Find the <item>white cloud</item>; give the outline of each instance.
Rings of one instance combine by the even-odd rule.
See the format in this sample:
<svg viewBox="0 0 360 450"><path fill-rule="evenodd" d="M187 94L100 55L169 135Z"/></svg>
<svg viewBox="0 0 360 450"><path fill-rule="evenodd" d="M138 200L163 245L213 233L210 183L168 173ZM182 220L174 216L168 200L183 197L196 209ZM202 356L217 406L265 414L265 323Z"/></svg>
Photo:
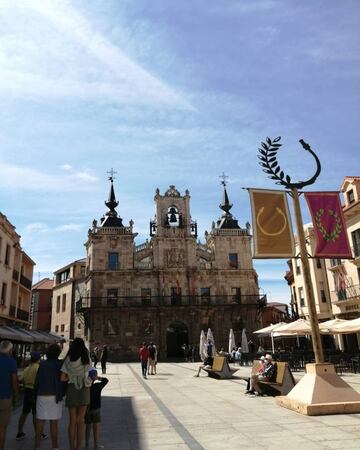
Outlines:
<svg viewBox="0 0 360 450"><path fill-rule="evenodd" d="M67 231L73 231L77 232L82 230L83 229L83 225L70 223L71 224L66 224L58 226L55 229L55 231L62 231L60 232Z"/></svg>
<svg viewBox="0 0 360 450"><path fill-rule="evenodd" d="M40 222L35 222L37 223L31 223L26 225L25 228L25 232L28 233L40 233L47 232L49 231L49 227L44 223Z"/></svg>
<svg viewBox="0 0 360 450"><path fill-rule="evenodd" d="M69 192L76 191L87 191L92 189L98 180L96 176L87 171L73 172L61 174L45 172L25 166L4 163L0 162L0 188L6 191L11 190L42 191L46 192L53 191Z"/></svg>
<svg viewBox="0 0 360 450"><path fill-rule="evenodd" d="M138 104L169 105L187 109L191 107L183 98L165 83L147 71L99 32L89 20L65 0L53 0L49 1L37 0L4 0L0 5L0 26L2 33L0 40L0 94L41 99L56 99L63 98L91 100Z"/></svg>
<svg viewBox="0 0 360 450"><path fill-rule="evenodd" d="M72 166L69 164L64 164L59 167L62 169L68 171L72 169Z"/></svg>

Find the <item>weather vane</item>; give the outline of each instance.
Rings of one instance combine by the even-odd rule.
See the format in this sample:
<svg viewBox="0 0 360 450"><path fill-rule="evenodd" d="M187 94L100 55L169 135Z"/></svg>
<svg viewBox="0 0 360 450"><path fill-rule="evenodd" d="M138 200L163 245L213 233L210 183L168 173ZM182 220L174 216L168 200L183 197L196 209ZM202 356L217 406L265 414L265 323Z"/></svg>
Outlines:
<svg viewBox="0 0 360 450"><path fill-rule="evenodd" d="M110 174L109 180L112 182L115 178L114 175L118 173L117 172L113 170L115 169L111 168L110 171L107 171L108 174Z"/></svg>
<svg viewBox="0 0 360 450"><path fill-rule="evenodd" d="M224 172L223 172L221 176L219 176L220 180L221 180L221 184L225 187L226 187L227 181L227 180L229 177L230 176L226 176Z"/></svg>

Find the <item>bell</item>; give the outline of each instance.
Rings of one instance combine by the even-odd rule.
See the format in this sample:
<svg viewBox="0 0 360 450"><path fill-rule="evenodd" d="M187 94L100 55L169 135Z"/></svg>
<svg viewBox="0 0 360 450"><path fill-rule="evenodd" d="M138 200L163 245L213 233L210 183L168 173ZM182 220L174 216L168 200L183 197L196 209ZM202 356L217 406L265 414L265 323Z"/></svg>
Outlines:
<svg viewBox="0 0 360 450"><path fill-rule="evenodd" d="M169 212L170 216L169 222L172 223L176 223L177 221L176 211L174 207L170 208Z"/></svg>

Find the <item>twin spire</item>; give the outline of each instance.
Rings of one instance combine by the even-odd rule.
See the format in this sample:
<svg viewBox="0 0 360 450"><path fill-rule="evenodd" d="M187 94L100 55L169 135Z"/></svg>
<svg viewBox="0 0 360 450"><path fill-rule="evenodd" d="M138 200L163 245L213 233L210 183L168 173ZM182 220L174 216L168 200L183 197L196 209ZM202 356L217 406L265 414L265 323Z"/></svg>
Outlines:
<svg viewBox="0 0 360 450"><path fill-rule="evenodd" d="M123 227L122 220L118 215L116 208L119 204L119 203L116 199L113 183L115 178L114 175L118 172L115 172L112 167L111 170L106 173L110 173L109 180L111 184L108 199L105 204L109 210L101 220L101 227ZM237 221L230 212L233 205L230 203L226 188L228 176L223 173L219 178L221 179L221 183L224 189L222 202L219 206L222 211L224 211L221 218L217 222L217 227L221 229L232 228L240 228Z"/></svg>

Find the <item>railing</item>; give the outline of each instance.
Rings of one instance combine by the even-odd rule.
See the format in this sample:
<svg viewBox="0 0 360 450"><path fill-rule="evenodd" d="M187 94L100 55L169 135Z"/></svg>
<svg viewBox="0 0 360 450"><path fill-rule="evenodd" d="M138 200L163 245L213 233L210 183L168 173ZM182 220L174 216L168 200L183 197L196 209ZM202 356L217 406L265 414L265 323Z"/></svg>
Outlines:
<svg viewBox="0 0 360 450"><path fill-rule="evenodd" d="M344 289L339 291L334 290L330 293L334 295L337 297L338 301L342 301L351 300L358 297L360 298L360 285L350 285L352 286L348 286Z"/></svg>
<svg viewBox="0 0 360 450"><path fill-rule="evenodd" d="M29 312L21 309L18 309L17 312L16 317L19 319L24 321L28 321L29 319Z"/></svg>
<svg viewBox="0 0 360 450"><path fill-rule="evenodd" d="M20 284L21 284L26 288L30 290L31 290L32 286L32 281L27 278L23 275L21 275L20 278Z"/></svg>
<svg viewBox="0 0 360 450"><path fill-rule="evenodd" d="M94 233L101 234L112 234L110 235L117 234L132 234L132 227L99 227L91 231Z"/></svg>
<svg viewBox="0 0 360 450"><path fill-rule="evenodd" d="M136 253L146 249L152 246L150 244L149 242L146 242L135 246L135 251Z"/></svg>
<svg viewBox="0 0 360 450"><path fill-rule="evenodd" d="M211 234L215 235L230 236L250 236L250 234L248 230L244 229L218 229L214 228L211 230Z"/></svg>
<svg viewBox="0 0 360 450"><path fill-rule="evenodd" d="M134 269L148 270L153 269L153 265L152 261L147 262L141 261L135 261L134 264Z"/></svg>
<svg viewBox="0 0 360 450"><path fill-rule="evenodd" d="M12 277L14 281L18 282L19 280L19 273L18 271L14 269L13 272Z"/></svg>
<svg viewBox="0 0 360 450"><path fill-rule="evenodd" d="M130 296L124 297L85 297L80 299L75 306L78 312L84 309L93 308L111 308L134 307L149 306L147 307L174 306L222 306L231 305L250 306L256 308L260 308L266 305L266 296L252 295L241 295L241 297L235 295L213 296L201 296L196 295L192 296L169 296L135 297Z"/></svg>

